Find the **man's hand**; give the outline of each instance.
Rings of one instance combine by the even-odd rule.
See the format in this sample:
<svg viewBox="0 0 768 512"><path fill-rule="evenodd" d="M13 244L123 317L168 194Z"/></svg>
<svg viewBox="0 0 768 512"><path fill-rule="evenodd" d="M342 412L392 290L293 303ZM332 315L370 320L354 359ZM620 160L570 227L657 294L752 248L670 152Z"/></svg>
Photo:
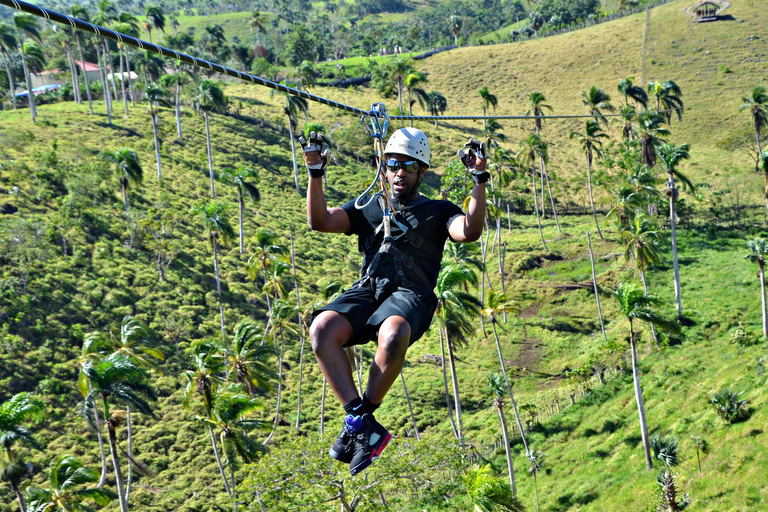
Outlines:
<svg viewBox="0 0 768 512"><path fill-rule="evenodd" d="M474 182L478 184L487 182L491 175L486 171L487 163L487 159L485 143L471 138L464 146L464 148L458 151L458 155L462 162L471 174Z"/></svg>
<svg viewBox="0 0 768 512"><path fill-rule="evenodd" d="M326 168L330 157L329 147L324 141L323 134L312 131L309 135L308 141L302 136L298 138L304 153L304 160L311 177L322 177L325 173Z"/></svg>

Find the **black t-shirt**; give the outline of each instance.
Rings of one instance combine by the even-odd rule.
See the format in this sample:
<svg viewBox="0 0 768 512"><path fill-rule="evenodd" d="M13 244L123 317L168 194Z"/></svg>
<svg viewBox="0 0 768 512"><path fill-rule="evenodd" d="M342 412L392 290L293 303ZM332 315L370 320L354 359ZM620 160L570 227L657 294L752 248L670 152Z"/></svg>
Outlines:
<svg viewBox="0 0 768 512"><path fill-rule="evenodd" d="M414 262L429 279L427 285L430 291L435 287L441 264L441 257L445 242L449 237L449 225L458 216L464 215L463 211L456 205L449 201L428 199L423 196L416 200L412 201L399 212L391 223L391 233L394 240L393 244L399 251L413 258ZM378 198L362 209L356 209L354 199L342 205L350 220L351 227L346 235L358 235L359 250L365 254L361 274L365 275L369 265L379 251L384 237L383 228L373 237L371 237L382 222L383 214ZM373 276L391 279L396 278L393 257L389 254L382 254ZM422 237L426 247L431 247L440 255L416 248L398 226L398 222ZM404 266L406 277L415 283L422 284L422 280L414 271Z"/></svg>

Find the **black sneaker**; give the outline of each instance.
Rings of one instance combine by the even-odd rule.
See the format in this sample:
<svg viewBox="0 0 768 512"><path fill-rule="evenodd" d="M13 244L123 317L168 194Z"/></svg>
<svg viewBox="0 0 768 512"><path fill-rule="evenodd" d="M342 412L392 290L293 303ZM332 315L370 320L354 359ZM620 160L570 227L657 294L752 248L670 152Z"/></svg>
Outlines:
<svg viewBox="0 0 768 512"><path fill-rule="evenodd" d="M353 432L354 436L354 455L350 464L350 474L354 476L364 470L375 460L379 457L391 439L391 434L380 424L375 419L372 414L367 413L362 416L362 425L360 429Z"/></svg>
<svg viewBox="0 0 768 512"><path fill-rule="evenodd" d="M354 456L354 432L357 432L364 425L360 416L347 415L344 419L344 425L339 435L330 449L328 454L333 458L344 463L349 464Z"/></svg>

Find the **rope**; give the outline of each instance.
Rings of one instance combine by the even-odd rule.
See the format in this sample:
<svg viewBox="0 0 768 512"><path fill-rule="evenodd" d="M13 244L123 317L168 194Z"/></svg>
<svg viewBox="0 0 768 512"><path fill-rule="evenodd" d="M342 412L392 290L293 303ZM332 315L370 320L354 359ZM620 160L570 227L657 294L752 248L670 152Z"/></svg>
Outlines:
<svg viewBox="0 0 768 512"><path fill-rule="evenodd" d="M370 112L312 94L247 73L242 72L208 61L117 32L70 16L19 0L0 0L0 4L78 29L147 51L155 53L205 69L303 98L333 107L360 116L373 117L377 115L373 107ZM596 116L584 114L581 115L506 116L388 116L388 119L399 120L464 120L517 119L521 120L538 119L592 118ZM624 117L640 115L639 113L631 114L603 114L602 117ZM658 113L667 113L673 110L663 110Z"/></svg>

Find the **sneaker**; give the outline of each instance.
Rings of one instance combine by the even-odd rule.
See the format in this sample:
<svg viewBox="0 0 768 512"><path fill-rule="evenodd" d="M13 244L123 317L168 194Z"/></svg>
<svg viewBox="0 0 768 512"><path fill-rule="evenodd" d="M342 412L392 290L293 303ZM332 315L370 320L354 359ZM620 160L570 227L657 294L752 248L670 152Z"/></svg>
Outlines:
<svg viewBox="0 0 768 512"><path fill-rule="evenodd" d="M358 416L349 415L344 418L344 425L339 435L330 449L328 454L333 458L344 463L349 464L354 456L354 432L358 432L363 425L362 418Z"/></svg>
<svg viewBox="0 0 768 512"><path fill-rule="evenodd" d="M375 420L372 414L366 413L361 417L362 425L359 430L354 431L354 455L350 464L350 474L354 476L364 470L374 461L379 457L391 439L391 434L380 424Z"/></svg>

